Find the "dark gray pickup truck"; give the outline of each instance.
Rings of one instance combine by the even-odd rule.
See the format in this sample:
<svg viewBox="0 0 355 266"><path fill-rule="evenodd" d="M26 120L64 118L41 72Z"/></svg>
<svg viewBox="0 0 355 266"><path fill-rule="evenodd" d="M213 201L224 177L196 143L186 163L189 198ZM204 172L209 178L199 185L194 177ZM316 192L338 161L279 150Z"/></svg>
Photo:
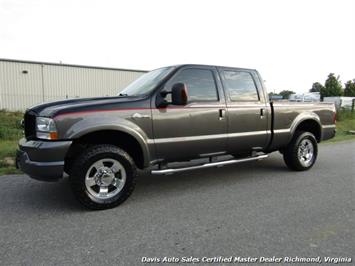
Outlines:
<svg viewBox="0 0 355 266"><path fill-rule="evenodd" d="M28 109L24 116L24 124L25 138L20 140L17 156L17 165L32 178L48 181L58 180L68 173L74 194L81 203L92 209L103 209L117 206L129 197L134 188L137 169L151 169L151 174L168 174L176 172L262 159L272 152L280 151L283 155L286 165L292 170L300 171L310 169L317 159L317 143L335 136L335 108L333 104L319 103L271 103L258 71L249 69L199 65L180 65L157 69L145 74L122 91L118 96L112 97L68 100L42 104Z"/></svg>

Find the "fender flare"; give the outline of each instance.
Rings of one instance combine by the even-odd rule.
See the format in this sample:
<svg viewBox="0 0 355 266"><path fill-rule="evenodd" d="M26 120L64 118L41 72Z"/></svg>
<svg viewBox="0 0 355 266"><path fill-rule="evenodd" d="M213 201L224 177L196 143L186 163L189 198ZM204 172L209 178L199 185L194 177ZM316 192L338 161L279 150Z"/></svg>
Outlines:
<svg viewBox="0 0 355 266"><path fill-rule="evenodd" d="M151 154L150 150L148 146L151 142L151 141L141 128L140 128L135 124L129 121L122 119L121 118L118 124L117 121L113 122L104 121L100 122L96 121L92 124L85 119L80 121L76 123L68 130L68 134L65 138L72 139L77 139L85 135L96 132L101 131L107 130L121 132L131 136L136 140L142 149L144 162L144 167L148 167L150 164Z"/></svg>
<svg viewBox="0 0 355 266"><path fill-rule="evenodd" d="M317 123L317 124L319 128L320 135L320 139L321 139L322 133L322 129L320 117L315 113L313 112L304 112L306 113L302 113L297 116L292 123L290 129L290 140L292 139L298 126L305 121L309 121L310 120Z"/></svg>

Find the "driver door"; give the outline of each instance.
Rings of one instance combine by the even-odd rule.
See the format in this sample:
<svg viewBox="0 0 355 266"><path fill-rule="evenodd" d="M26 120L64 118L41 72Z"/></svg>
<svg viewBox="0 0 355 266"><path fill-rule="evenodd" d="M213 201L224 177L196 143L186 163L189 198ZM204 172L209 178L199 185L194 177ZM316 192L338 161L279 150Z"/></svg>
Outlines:
<svg viewBox="0 0 355 266"><path fill-rule="evenodd" d="M152 109L154 138L156 152L156 158L161 158L170 161L182 160L199 157L204 157L209 155L222 153L226 152L227 133L226 104L223 92L216 68L212 67L185 67L181 69L169 80L161 91L170 91L174 84L178 83L182 83L186 84L188 93L188 101L186 105L180 106L169 104L165 107L155 108ZM171 95L168 94L165 99L171 103Z"/></svg>

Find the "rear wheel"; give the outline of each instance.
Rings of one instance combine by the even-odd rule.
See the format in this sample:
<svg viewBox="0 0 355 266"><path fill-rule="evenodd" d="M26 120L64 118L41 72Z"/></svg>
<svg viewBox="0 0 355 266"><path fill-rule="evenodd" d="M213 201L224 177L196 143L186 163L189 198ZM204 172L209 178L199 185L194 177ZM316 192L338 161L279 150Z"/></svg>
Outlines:
<svg viewBox="0 0 355 266"><path fill-rule="evenodd" d="M120 204L129 197L134 188L136 173L136 167L131 157L124 150L112 145L97 145L87 148L74 162L71 171L70 179L73 192L80 203L89 208L94 209L106 209L114 207Z"/></svg>
<svg viewBox="0 0 355 266"><path fill-rule="evenodd" d="M312 133L308 132L301 131L297 131L294 136L290 143L283 152L284 160L289 169L297 171L304 171L310 169L314 164L317 158L318 151L317 142L315 137Z"/></svg>

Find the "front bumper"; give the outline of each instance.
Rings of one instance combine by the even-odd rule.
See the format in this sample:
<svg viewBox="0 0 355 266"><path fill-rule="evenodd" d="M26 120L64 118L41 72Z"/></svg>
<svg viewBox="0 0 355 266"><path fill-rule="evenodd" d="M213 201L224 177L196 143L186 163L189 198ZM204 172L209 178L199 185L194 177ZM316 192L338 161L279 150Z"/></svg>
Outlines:
<svg viewBox="0 0 355 266"><path fill-rule="evenodd" d="M29 176L34 179L45 181L55 181L63 177L64 169L64 159L70 146L73 141L44 141L34 140L28 141L24 138L19 141L19 149L17 150L16 161L16 166Z"/></svg>

